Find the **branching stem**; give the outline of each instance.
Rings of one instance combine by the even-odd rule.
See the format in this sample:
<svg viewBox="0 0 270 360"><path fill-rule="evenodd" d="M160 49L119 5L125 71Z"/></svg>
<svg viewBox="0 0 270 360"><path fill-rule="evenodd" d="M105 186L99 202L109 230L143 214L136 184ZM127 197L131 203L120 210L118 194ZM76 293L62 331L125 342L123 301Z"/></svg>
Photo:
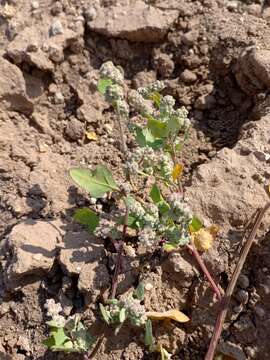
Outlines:
<svg viewBox="0 0 270 360"><path fill-rule="evenodd" d="M224 297L223 298L220 305L220 311L215 324L214 330L210 344L206 355L204 360L213 360L215 354L219 339L221 335L231 298L239 276L241 272L246 259L255 238L258 229L262 221L265 214L270 207L270 202L258 211L258 212L254 220L252 228L246 242L243 246L240 257L237 263L229 284Z"/></svg>

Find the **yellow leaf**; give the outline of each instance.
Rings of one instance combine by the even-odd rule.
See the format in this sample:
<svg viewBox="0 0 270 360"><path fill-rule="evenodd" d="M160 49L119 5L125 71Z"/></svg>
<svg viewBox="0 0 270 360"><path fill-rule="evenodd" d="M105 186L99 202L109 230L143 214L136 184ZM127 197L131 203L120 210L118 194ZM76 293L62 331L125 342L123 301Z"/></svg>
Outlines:
<svg viewBox="0 0 270 360"><path fill-rule="evenodd" d="M175 309L170 310L165 312L147 312L146 315L147 317L152 319L155 320L164 320L169 319L174 320L181 323L190 321L189 320L189 318L183 313Z"/></svg>
<svg viewBox="0 0 270 360"><path fill-rule="evenodd" d="M183 164L176 164L172 172L172 177L174 182L175 181L180 177L181 177L183 170L184 167Z"/></svg>
<svg viewBox="0 0 270 360"><path fill-rule="evenodd" d="M98 139L98 138L95 132L93 131L91 131L87 132L86 130L85 134L88 140L97 141Z"/></svg>
<svg viewBox="0 0 270 360"><path fill-rule="evenodd" d="M210 249L213 245L214 240L218 232L218 227L214 225L210 227L205 229L203 228L194 233L192 233L192 239L196 248L200 251L205 251Z"/></svg>

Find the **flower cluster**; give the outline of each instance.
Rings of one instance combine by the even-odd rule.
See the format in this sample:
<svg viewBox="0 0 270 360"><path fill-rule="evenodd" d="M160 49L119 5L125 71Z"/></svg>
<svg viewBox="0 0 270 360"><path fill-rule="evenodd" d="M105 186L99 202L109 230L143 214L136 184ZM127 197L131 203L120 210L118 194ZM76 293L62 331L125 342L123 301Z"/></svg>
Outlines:
<svg viewBox="0 0 270 360"><path fill-rule="evenodd" d="M53 299L47 299L45 304L44 307L45 307L47 316L50 317L53 322L59 327L64 327L66 322L65 317L59 314L63 311L61 304L60 306L60 303L55 303L55 300Z"/></svg>
<svg viewBox="0 0 270 360"><path fill-rule="evenodd" d="M116 67L110 60L102 65L99 72L102 79L111 79L113 83L121 85L125 84L124 83L124 75L123 71L121 67Z"/></svg>
<svg viewBox="0 0 270 360"><path fill-rule="evenodd" d="M118 225L115 218L112 217L108 218L105 214L100 218L98 226L95 229L94 234L95 236L104 239L109 238L113 240L119 239L121 235L121 233L119 229L118 230Z"/></svg>
<svg viewBox="0 0 270 360"><path fill-rule="evenodd" d="M105 321L110 324L115 325L120 325L126 321L129 321L132 325L139 326L144 325L147 319L144 306L142 305L140 300L133 297L133 296L129 296L118 301L117 299L109 300L107 306L101 306L102 315Z"/></svg>
<svg viewBox="0 0 270 360"><path fill-rule="evenodd" d="M150 175L157 174L167 181L171 180L172 173L173 167L173 162L169 154L167 153L155 151L150 147L143 147L137 148L128 154L128 158L125 165L128 171L134 174L138 174L141 168L144 173Z"/></svg>

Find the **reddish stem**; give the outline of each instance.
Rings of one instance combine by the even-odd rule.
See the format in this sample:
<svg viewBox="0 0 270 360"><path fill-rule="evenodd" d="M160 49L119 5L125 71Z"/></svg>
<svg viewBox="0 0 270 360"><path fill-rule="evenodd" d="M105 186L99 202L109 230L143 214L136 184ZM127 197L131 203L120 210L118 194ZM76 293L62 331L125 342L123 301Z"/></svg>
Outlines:
<svg viewBox="0 0 270 360"><path fill-rule="evenodd" d="M198 251L194 245L187 245L187 247L190 251L197 261L201 269L205 275L211 286L214 292L217 296L220 302L222 299L222 295L220 290L218 286L215 282L213 278L208 270L201 257Z"/></svg>

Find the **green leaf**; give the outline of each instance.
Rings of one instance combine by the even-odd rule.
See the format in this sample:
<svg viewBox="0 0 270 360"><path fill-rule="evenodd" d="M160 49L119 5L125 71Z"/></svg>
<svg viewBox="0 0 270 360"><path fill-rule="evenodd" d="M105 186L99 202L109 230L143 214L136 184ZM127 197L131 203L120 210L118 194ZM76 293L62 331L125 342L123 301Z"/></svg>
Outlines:
<svg viewBox="0 0 270 360"><path fill-rule="evenodd" d="M181 128L182 127L180 123L178 118L173 116L170 116L168 120L168 128L169 132L173 134L177 134Z"/></svg>
<svg viewBox="0 0 270 360"><path fill-rule="evenodd" d="M98 81L97 88L99 92L103 95L105 95L107 87L111 85L112 85L112 80L110 79L103 78Z"/></svg>
<svg viewBox="0 0 270 360"><path fill-rule="evenodd" d="M155 91L153 92L148 95L148 99L153 101L157 108L161 107L160 106L161 98L161 94L158 92Z"/></svg>
<svg viewBox="0 0 270 360"><path fill-rule="evenodd" d="M43 345L44 345L48 348L51 349L55 344L54 338L55 337L51 336L46 339L42 341Z"/></svg>
<svg viewBox="0 0 270 360"><path fill-rule="evenodd" d="M192 221L189 226L189 229L191 233L198 231L203 227L203 222L198 218L199 217L193 216Z"/></svg>
<svg viewBox="0 0 270 360"><path fill-rule="evenodd" d="M70 175L74 182L75 182L84 189L90 193L93 198L99 198L103 196L106 192L113 191L120 191L112 176L111 172L104 166L98 165L96 169L92 171L88 169L78 168L74 168L70 169Z"/></svg>
<svg viewBox="0 0 270 360"><path fill-rule="evenodd" d="M85 327L82 322L79 322L78 325L77 332L76 330L73 334L73 336L76 340L76 345L80 350L84 351L88 351L89 349L93 344L95 340L95 338L91 336L90 332Z"/></svg>
<svg viewBox="0 0 270 360"><path fill-rule="evenodd" d="M165 243L163 246L164 250L168 252L175 250L178 246L177 244L171 243L167 242L169 243Z"/></svg>
<svg viewBox="0 0 270 360"><path fill-rule="evenodd" d="M78 350L76 349L74 349L72 341L67 341L61 345L57 346L56 345L51 348L52 351L61 351L69 353L72 352L78 352Z"/></svg>
<svg viewBox="0 0 270 360"><path fill-rule="evenodd" d="M143 147L148 146L156 150L161 148L163 145L163 140L158 138L154 137L150 130L147 128L141 129L143 128L138 127L137 126L135 130L136 132L136 140L139 145L139 146Z"/></svg>
<svg viewBox="0 0 270 360"><path fill-rule="evenodd" d="M157 204L161 202L162 200L163 202L163 198L159 189L157 185L155 184L154 184L151 189L150 194L150 196L154 203Z"/></svg>
<svg viewBox="0 0 270 360"><path fill-rule="evenodd" d="M53 328L51 329L51 333L54 339L55 345L57 347L63 344L66 340L70 340L68 336L66 335L63 327L59 328Z"/></svg>
<svg viewBox="0 0 270 360"><path fill-rule="evenodd" d="M144 293L145 295L144 288L144 283L140 282L135 290L133 294L134 297L141 301L144 299Z"/></svg>
<svg viewBox="0 0 270 360"><path fill-rule="evenodd" d="M158 206L160 214L162 215L166 213L170 208L169 204L164 200L158 187L156 184L154 184L151 189L150 194L150 196L154 203Z"/></svg>
<svg viewBox="0 0 270 360"><path fill-rule="evenodd" d="M152 323L150 319L148 319L145 323L145 337L144 339L145 345L149 347L149 348L151 352L154 346L154 340L152 330Z"/></svg>
<svg viewBox="0 0 270 360"><path fill-rule="evenodd" d="M73 214L73 219L77 222L88 227L86 228L92 233L93 233L99 223L99 218L97 214L92 210L88 208L82 208L76 210L74 216Z"/></svg>
<svg viewBox="0 0 270 360"><path fill-rule="evenodd" d="M159 138L166 138L168 134L168 130L167 123L156 119L150 115L149 114L145 117L147 117L148 121L147 125L154 137Z"/></svg>
<svg viewBox="0 0 270 360"><path fill-rule="evenodd" d="M120 310L119 317L119 322L122 323L126 320L126 310L127 309L123 308Z"/></svg>
<svg viewBox="0 0 270 360"><path fill-rule="evenodd" d="M103 304L100 303L99 306L102 317L105 322L109 325L110 325L110 315L106 308L105 308Z"/></svg>

